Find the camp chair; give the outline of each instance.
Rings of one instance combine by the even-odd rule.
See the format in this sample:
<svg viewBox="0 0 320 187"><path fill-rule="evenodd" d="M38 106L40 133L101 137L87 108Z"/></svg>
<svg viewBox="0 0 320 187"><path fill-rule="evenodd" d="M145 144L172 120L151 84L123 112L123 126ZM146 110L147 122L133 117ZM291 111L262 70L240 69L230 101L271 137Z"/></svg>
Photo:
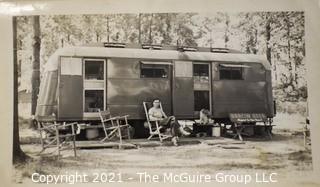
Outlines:
<svg viewBox="0 0 320 187"><path fill-rule="evenodd" d="M148 137L148 141L149 140L155 136L158 136L160 141L161 142L166 139L171 137L173 136L163 134L161 131L162 127L160 126L158 121L150 121L150 120L148 112L151 107L150 102L143 102L144 109L148 126L149 128L149 132L150 136ZM160 105L161 110L163 110L162 107L161 102Z"/></svg>
<svg viewBox="0 0 320 187"><path fill-rule="evenodd" d="M59 157L61 151L67 149L67 145L69 148L70 144L66 143L71 139L72 143L72 146L74 153L75 158L77 156L76 151L76 143L75 145L76 138L75 125L77 125L77 122L69 123L64 122L61 124L54 121L53 123L51 122L38 122L38 130L40 134L40 139L42 147L42 150L39 152L42 153L46 148L53 147L57 147L58 155Z"/></svg>
<svg viewBox="0 0 320 187"><path fill-rule="evenodd" d="M127 119L128 115L112 117L109 109L105 110L107 111L103 111L99 110L99 116L104 130L105 136L101 141L102 142L108 139L111 139L116 136L116 133L118 133L119 138L121 146L123 137L128 137L126 138L130 139L130 131L128 121ZM122 135L122 129L126 129L127 130L127 134L126 135Z"/></svg>

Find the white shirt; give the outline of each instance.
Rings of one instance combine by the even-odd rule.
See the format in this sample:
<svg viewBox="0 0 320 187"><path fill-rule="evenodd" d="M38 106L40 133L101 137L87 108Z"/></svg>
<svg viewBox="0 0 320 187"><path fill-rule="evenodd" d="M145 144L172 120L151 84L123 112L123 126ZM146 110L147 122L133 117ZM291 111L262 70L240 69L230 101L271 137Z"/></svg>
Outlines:
<svg viewBox="0 0 320 187"><path fill-rule="evenodd" d="M161 108L157 108L153 107L149 109L148 113L150 121L155 121L160 120L168 116L166 116L166 115Z"/></svg>

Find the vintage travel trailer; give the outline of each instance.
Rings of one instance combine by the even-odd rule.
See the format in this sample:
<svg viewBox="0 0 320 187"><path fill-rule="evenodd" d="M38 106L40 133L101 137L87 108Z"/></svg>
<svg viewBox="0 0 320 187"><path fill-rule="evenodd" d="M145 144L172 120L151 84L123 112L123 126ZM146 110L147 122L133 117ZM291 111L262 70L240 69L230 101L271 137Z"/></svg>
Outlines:
<svg viewBox="0 0 320 187"><path fill-rule="evenodd" d="M232 121L235 116L241 118L250 118L254 117L269 119L274 117L274 104L272 92L270 64L265 57L252 54L244 54L229 49L215 48L200 48L152 45L134 45L115 43L105 43L98 46L69 47L59 49L51 56L46 64L41 82L36 113L36 120L41 121L51 120L60 121L73 121L89 123L94 123L99 121L98 111L109 109L113 115L129 115L130 123L137 130L142 127L145 120L144 110L142 105L143 101L152 101L155 97L161 100L164 110L169 115L173 115L180 119L198 119L200 109L208 109L217 122L226 123Z"/></svg>

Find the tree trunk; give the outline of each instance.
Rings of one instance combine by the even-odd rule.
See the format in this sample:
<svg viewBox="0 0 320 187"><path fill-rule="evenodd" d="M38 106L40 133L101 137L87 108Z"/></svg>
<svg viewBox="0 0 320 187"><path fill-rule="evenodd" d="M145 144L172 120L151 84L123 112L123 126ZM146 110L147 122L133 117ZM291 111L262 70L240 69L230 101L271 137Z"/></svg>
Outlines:
<svg viewBox="0 0 320 187"><path fill-rule="evenodd" d="M153 18L153 14L151 14L150 22L149 29L149 43L152 44L153 43L152 38L152 32Z"/></svg>
<svg viewBox="0 0 320 187"><path fill-rule="evenodd" d="M138 41L140 45L141 43L141 13L139 13L138 20Z"/></svg>
<svg viewBox="0 0 320 187"><path fill-rule="evenodd" d="M96 33L96 42L98 43L100 41L100 37L99 33Z"/></svg>
<svg viewBox="0 0 320 187"><path fill-rule="evenodd" d="M32 115L34 115L36 110L38 96L40 83L40 47L41 43L40 32L40 17L38 16L33 16L32 21L33 19L33 26L34 38L33 45L33 62L32 66L33 70L32 75L32 83L31 81L32 87L32 105L31 109Z"/></svg>
<svg viewBox="0 0 320 187"><path fill-rule="evenodd" d="M270 64L272 64L271 59L271 49L270 45L271 33L271 23L270 16L269 14L271 13L267 13L266 20L265 33L266 31L266 52L267 60L268 60Z"/></svg>
<svg viewBox="0 0 320 187"><path fill-rule="evenodd" d="M64 39L62 37L60 41L61 41L61 47L64 47Z"/></svg>
<svg viewBox="0 0 320 187"><path fill-rule="evenodd" d="M258 50L257 44L258 42L258 31L259 30L255 29L254 36L254 43L253 54L257 54Z"/></svg>
<svg viewBox="0 0 320 187"><path fill-rule="evenodd" d="M229 36L228 37L229 29L229 24L230 22L229 17L230 16L226 15L226 19L225 22L226 26L224 40L225 44L225 48L228 48Z"/></svg>
<svg viewBox="0 0 320 187"><path fill-rule="evenodd" d="M276 87L278 84L278 77L277 66L278 65L274 64L274 68L272 69L274 69L274 73L275 77Z"/></svg>
<svg viewBox="0 0 320 187"><path fill-rule="evenodd" d="M13 62L14 76L13 80L14 86L14 95L13 100L14 98L14 103L13 110L14 108L13 123L13 164L24 162L27 158L25 153L21 150L19 136L19 131L18 112L18 71L17 52L17 27L16 18L17 17L13 16L13 50L14 48L13 57Z"/></svg>
<svg viewBox="0 0 320 187"><path fill-rule="evenodd" d="M110 20L108 19L110 19L108 15L107 17L107 41L109 44L110 40L110 28L109 24Z"/></svg>
<svg viewBox="0 0 320 187"><path fill-rule="evenodd" d="M164 42L163 42L164 44L169 45L171 44L171 40L172 40L170 37L171 30L170 15L169 13L166 13L166 19L165 17L166 26L166 30L164 34Z"/></svg>
<svg viewBox="0 0 320 187"><path fill-rule="evenodd" d="M289 18L290 20L290 15L287 14L286 16L287 32L287 37L288 53L288 58L289 68L288 68L290 72L291 76L290 84L291 83L296 82L296 78L295 73L296 75L295 68L295 64L292 58L291 51L291 24ZM295 86L294 84L290 85L294 88Z"/></svg>

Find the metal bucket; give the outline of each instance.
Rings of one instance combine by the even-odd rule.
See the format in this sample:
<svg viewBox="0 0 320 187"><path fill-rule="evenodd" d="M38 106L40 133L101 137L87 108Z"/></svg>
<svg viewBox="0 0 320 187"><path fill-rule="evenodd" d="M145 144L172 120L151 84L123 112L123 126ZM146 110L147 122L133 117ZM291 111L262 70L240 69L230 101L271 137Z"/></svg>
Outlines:
<svg viewBox="0 0 320 187"><path fill-rule="evenodd" d="M212 129L212 136L215 137L220 137L221 135L221 130L220 126L213 126Z"/></svg>
<svg viewBox="0 0 320 187"><path fill-rule="evenodd" d="M89 140L91 140L98 137L99 136L99 132L98 129L94 128L90 128L92 129L86 129L86 138Z"/></svg>

